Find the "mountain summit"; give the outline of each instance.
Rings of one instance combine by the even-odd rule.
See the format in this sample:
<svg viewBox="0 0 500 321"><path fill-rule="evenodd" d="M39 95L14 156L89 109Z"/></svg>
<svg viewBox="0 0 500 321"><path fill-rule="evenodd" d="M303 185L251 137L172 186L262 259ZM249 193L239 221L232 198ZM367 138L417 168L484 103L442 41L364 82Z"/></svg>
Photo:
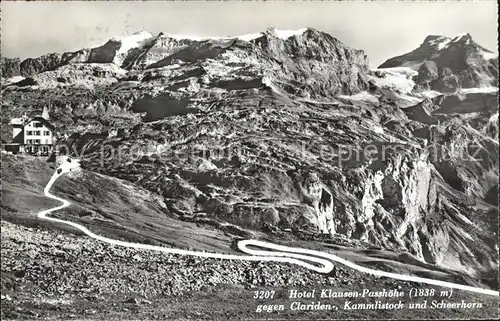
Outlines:
<svg viewBox="0 0 500 321"><path fill-rule="evenodd" d="M451 38L438 35L431 35L425 38L424 42L416 49L406 54L389 59L378 68L408 67L418 72L417 83L421 86L443 92L452 92L460 88L470 88L498 86L498 55L481 46L474 41L469 33L465 33Z"/></svg>

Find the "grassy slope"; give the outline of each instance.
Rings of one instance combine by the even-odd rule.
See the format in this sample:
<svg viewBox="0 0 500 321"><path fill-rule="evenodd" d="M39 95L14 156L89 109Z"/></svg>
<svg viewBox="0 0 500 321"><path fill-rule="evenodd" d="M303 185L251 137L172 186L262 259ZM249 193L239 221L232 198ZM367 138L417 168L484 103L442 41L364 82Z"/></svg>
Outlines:
<svg viewBox="0 0 500 321"><path fill-rule="evenodd" d="M52 215L60 218L81 223L98 233L114 238L158 244L169 245L182 248L194 248L210 251L228 251L232 238L224 233L209 226L199 226L194 223L179 221L168 214L159 199L150 193L125 181L89 172L83 172L77 177L62 176L54 185L52 192L72 202L70 207ZM59 205L59 202L53 201L43 196L43 189L54 170L42 159L30 157L3 155L2 173L3 187L2 205L3 211L2 218L9 221L22 223L29 226L36 225L51 226L54 224L41 221L34 215L42 209ZM81 233L70 227L61 226L59 228Z"/></svg>

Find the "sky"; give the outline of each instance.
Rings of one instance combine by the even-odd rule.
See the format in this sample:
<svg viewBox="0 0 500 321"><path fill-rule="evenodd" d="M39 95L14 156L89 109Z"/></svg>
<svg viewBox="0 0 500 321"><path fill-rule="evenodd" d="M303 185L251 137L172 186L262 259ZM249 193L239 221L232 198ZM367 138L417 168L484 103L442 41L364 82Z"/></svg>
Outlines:
<svg viewBox="0 0 500 321"><path fill-rule="evenodd" d="M344 2L322 1L289 2L285 1L247 2L196 2L124 1L58 2L2 2L1 41L2 56L26 58L39 56L46 53L71 51L102 45L111 37L128 35L143 30L156 33L197 36L232 36L263 31L270 27L281 29L296 29L311 27L328 33L351 47L364 50L368 56L372 67L376 67L389 58L406 53L418 47L428 34L452 36L468 32L478 44L497 53L497 1L481 0L477 1L416 2L404 1L375 1L371 2L355 1Z"/></svg>

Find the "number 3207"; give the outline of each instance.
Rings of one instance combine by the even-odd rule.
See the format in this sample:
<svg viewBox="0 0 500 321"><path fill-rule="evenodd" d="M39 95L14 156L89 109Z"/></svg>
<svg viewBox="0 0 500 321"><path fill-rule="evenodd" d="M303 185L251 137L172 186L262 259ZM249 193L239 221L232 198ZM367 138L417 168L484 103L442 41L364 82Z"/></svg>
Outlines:
<svg viewBox="0 0 500 321"><path fill-rule="evenodd" d="M253 299L267 299L274 298L275 292L274 290L270 291L256 291L255 290Z"/></svg>

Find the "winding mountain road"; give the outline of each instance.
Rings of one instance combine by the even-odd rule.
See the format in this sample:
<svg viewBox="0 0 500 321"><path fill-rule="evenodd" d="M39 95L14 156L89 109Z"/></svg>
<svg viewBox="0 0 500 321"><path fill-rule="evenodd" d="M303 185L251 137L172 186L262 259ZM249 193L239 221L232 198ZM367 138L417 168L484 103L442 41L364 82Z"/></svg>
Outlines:
<svg viewBox="0 0 500 321"><path fill-rule="evenodd" d="M234 255L202 252L163 247L159 246L121 241L112 239L95 234L82 225L76 223L46 216L49 214L62 209L70 205L70 202L51 194L50 189L57 179L64 174L76 170L80 167L79 161L71 158L66 158L62 164L58 167L44 189L44 194L50 198L62 202L62 205L39 212L38 217L47 220L68 225L78 229L90 237L103 242L126 247L148 250L159 251L171 254L188 255L200 257L230 260L263 261L284 262L299 265L314 271L321 273L328 273L333 270L334 266L332 262L337 262L361 272L381 277L386 277L398 280L415 282L456 289L479 293L488 295L499 296L499 292L497 291L448 282L375 270L361 266L341 258L335 255L318 251L284 246L256 240L241 240L237 245L240 250L249 255ZM257 250L249 248L249 246L268 249L269 250Z"/></svg>

